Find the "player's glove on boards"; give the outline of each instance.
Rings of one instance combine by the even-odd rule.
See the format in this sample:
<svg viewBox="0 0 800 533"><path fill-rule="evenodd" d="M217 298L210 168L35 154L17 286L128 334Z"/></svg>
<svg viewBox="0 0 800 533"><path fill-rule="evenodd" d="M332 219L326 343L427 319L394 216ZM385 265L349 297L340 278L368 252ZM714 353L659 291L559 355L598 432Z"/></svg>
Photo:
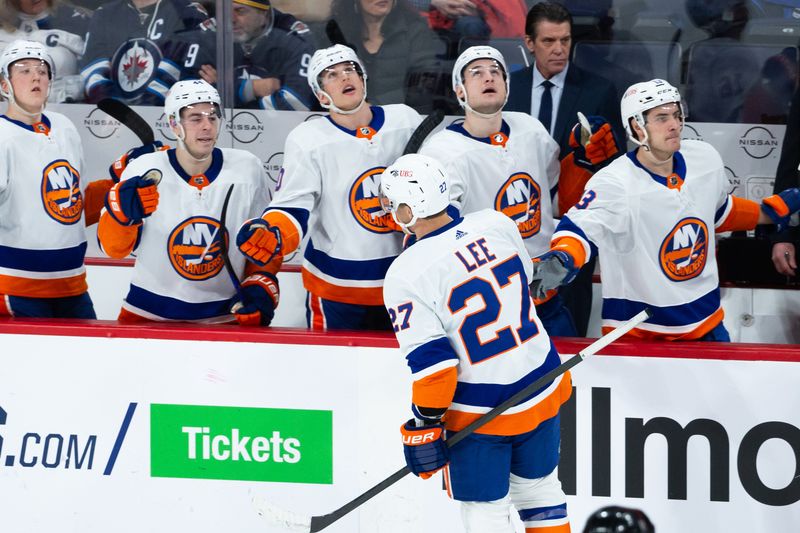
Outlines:
<svg viewBox="0 0 800 533"><path fill-rule="evenodd" d="M426 479L430 477L449 463L449 450L445 442L444 426L439 423L418 427L416 419L411 419L401 426L401 431L406 463L410 471L421 478Z"/></svg>
<svg viewBox="0 0 800 533"><path fill-rule="evenodd" d="M573 148L574 158L574 163L579 166L595 172L606 166L622 152L620 148L621 144L616 137L612 128L605 118L598 116L590 116L586 118L590 127L590 132L585 129L580 122L573 127L569 139L569 144Z"/></svg>
<svg viewBox="0 0 800 533"><path fill-rule="evenodd" d="M116 184L109 191L105 199L105 206L107 211L118 223L128 226L141 223L143 219L151 215L157 208L159 197L157 186L154 182L141 176L135 176Z"/></svg>
<svg viewBox="0 0 800 533"><path fill-rule="evenodd" d="M531 294L536 299L542 299L546 297L547 292L561 285L567 284L573 280L577 274L579 270L575 265L571 255L561 250L551 250L533 259L533 268L532 281L530 285Z"/></svg>
<svg viewBox="0 0 800 533"><path fill-rule="evenodd" d="M259 273L250 276L243 281L241 288L242 300L237 302L232 306L231 311L240 325L247 326L269 326L274 316L274 312L279 302L280 292L277 278L269 273Z"/></svg>
<svg viewBox="0 0 800 533"><path fill-rule="evenodd" d="M761 210L776 224L778 232L782 231L788 226L790 217L795 213L800 210L800 188L789 188L777 194L762 199Z"/></svg>
<svg viewBox="0 0 800 533"><path fill-rule="evenodd" d="M170 149L169 145L165 145L160 141L156 141L153 143L144 145L130 150L115 160L109 167L109 174L114 183L118 183L120 180L123 172L130 162L142 155L158 151L162 151Z"/></svg>
<svg viewBox="0 0 800 533"><path fill-rule="evenodd" d="M265 266L277 256L282 256L282 240L281 233L279 228L271 225L262 218L254 218L244 222L237 233L236 242L238 248L249 260L259 266Z"/></svg>

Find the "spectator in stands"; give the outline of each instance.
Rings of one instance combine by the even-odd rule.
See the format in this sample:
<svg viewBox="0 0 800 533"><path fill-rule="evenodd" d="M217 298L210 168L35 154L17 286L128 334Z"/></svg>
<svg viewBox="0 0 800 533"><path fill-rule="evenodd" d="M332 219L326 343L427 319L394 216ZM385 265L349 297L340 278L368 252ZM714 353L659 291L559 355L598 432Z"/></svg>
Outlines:
<svg viewBox="0 0 800 533"><path fill-rule="evenodd" d="M283 12L291 14L304 22L311 23L326 22L330 17L332 0L272 0L273 7Z"/></svg>
<svg viewBox="0 0 800 533"><path fill-rule="evenodd" d="M48 101L53 102L78 101L83 99L83 90L81 78L78 72L78 58L82 55L84 46L84 37L88 29L90 11L54 0L4 0L3 2L12 18L12 24L19 29L17 38L35 41L45 45L54 64L55 77L52 81Z"/></svg>
<svg viewBox="0 0 800 533"><path fill-rule="evenodd" d="M568 158L574 150L569 141L571 131L577 122L577 113L605 118L610 124L622 153L624 135L614 88L610 81L584 70L569 62L572 39L572 16L562 5L554 2L541 2L534 5L527 14L525 43L535 60L532 66L511 74L509 99L505 109L529 113L540 120L560 147L560 159ZM592 301L592 277L595 266L593 259L583 267L575 281L561 290L561 295L574 320L579 335L586 336ZM559 213L564 213L581 198L585 183L597 168L587 164L584 172L559 176Z"/></svg>
<svg viewBox="0 0 800 533"><path fill-rule="evenodd" d="M524 0L410 0L414 6L428 16L430 27L456 46L461 38L481 39L496 38L511 38L523 36L525 15L527 8Z"/></svg>
<svg viewBox="0 0 800 533"><path fill-rule="evenodd" d="M242 108L253 108L287 110L307 110L315 106L316 99L308 86L305 73L314 50L308 27L293 16L279 12L271 6L270 0L234 0L232 12L236 90L236 106ZM202 28L178 35L173 43L165 47L165 58L160 64L158 78L152 85L152 89L164 97L170 86L180 79L203 79L213 85L217 84L216 55L216 30Z"/></svg>
<svg viewBox="0 0 800 533"><path fill-rule="evenodd" d="M199 3L188 0L115 0L100 6L91 18L81 69L86 99L89 103L95 103L105 97L113 97L130 104L160 104L164 96L152 87L163 55L163 47L172 41L176 33L213 25L213 21Z"/></svg>
<svg viewBox="0 0 800 533"><path fill-rule="evenodd" d="M774 186L774 195L790 188L800 185L800 177L798 173L800 166L800 89L796 89L792 100L787 127L784 138ZM792 227L773 236L772 260L775 267L778 272L787 276L796 276L797 263L796 246L800 238L800 228Z"/></svg>
<svg viewBox="0 0 800 533"><path fill-rule="evenodd" d="M437 86L447 86L440 80L449 80L449 76L445 74L436 53L444 52L444 45L426 25L421 16L404 0L389 2L378 0L334 0L332 7L332 19L337 22L348 44L356 48L369 78L369 101L374 104L382 105L398 103L405 103L422 112L429 111L433 104L434 96L427 88L432 77Z"/></svg>

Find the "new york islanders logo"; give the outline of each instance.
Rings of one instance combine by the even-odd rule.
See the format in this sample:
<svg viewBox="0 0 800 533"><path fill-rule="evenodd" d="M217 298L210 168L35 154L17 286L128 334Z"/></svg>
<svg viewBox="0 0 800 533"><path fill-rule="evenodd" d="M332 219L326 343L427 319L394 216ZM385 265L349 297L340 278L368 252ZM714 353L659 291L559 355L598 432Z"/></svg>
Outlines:
<svg viewBox="0 0 800 533"><path fill-rule="evenodd" d="M522 238L528 238L538 234L541 228L541 188L529 174L520 172L510 176L500 189L495 199L494 209L503 213L516 222Z"/></svg>
<svg viewBox="0 0 800 533"><path fill-rule="evenodd" d="M659 258L663 272L668 278L674 281L685 281L697 277L703 271L708 255L709 235L707 226L702 220L692 217L681 219L669 233L661 244Z"/></svg>
<svg viewBox="0 0 800 533"><path fill-rule="evenodd" d="M80 188L80 176L76 169L66 160L55 160L44 168L41 186L41 196L45 212L52 218L63 225L71 225L80 221L83 208L83 200Z"/></svg>
<svg viewBox="0 0 800 533"><path fill-rule="evenodd" d="M195 216L187 219L179 224L170 234L167 244L167 250L171 264L178 274L184 278L193 281L202 281L216 276L222 269L224 265L224 260L222 254L222 238L219 221L209 217Z"/></svg>
<svg viewBox="0 0 800 533"><path fill-rule="evenodd" d="M361 174L356 180L350 190L349 199L351 213L360 225L371 232L380 233L389 233L393 231L388 225L392 215L388 213L380 214L382 208L379 197L381 176L386 167L375 167Z"/></svg>

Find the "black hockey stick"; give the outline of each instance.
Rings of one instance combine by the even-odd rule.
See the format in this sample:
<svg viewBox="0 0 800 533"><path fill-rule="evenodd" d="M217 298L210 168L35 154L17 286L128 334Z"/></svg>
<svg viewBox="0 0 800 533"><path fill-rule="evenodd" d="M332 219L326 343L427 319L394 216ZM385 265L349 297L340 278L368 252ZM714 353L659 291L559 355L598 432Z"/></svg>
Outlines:
<svg viewBox="0 0 800 533"><path fill-rule="evenodd" d="M347 40L339 25L335 19L330 19L326 25L325 29L325 33L332 45L340 44L348 47L357 53L357 47L349 42Z"/></svg>
<svg viewBox="0 0 800 533"><path fill-rule="evenodd" d="M418 152L424 141L435 128L443 121L445 114L441 109L436 109L427 116L417 127L414 131L404 147L403 154L404 155Z"/></svg>
<svg viewBox="0 0 800 533"><path fill-rule="evenodd" d="M101 100L97 103L97 107L129 129L139 138L143 145L151 144L155 142L155 136L152 128L139 114L126 104L118 100L110 98L106 98Z"/></svg>
<svg viewBox="0 0 800 533"><path fill-rule="evenodd" d="M226 225L227 214L229 203L235 184L231 184L226 193L223 204L220 217L221 249L224 265L226 270L235 289L240 302L244 300L241 291L241 283L231 263L229 255L229 237Z"/></svg>
<svg viewBox="0 0 800 533"><path fill-rule="evenodd" d="M589 356L593 355L631 330L651 316L650 310L646 309L628 321L599 339L559 366L551 370L500 404L465 427L447 440L447 446L452 447L484 425L493 420L507 410L516 405L544 386L569 370ZM329 514L309 517L295 514L277 507L263 499L254 500L258 513L273 524L297 531L312 533L321 531L404 477L411 471L405 466L343 506Z"/></svg>

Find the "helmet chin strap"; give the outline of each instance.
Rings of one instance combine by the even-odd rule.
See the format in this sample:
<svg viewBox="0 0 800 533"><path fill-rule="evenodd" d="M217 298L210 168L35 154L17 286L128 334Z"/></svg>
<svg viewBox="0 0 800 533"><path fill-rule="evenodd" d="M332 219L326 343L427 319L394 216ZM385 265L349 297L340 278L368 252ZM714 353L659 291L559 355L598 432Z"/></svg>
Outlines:
<svg viewBox="0 0 800 533"><path fill-rule="evenodd" d="M634 119L640 127L644 134L644 138L640 141L633 135L629 135L630 140L642 148L649 153L653 160L655 164L659 165L664 164L668 162L673 159L673 154L663 160L656 159L654 154L648 142L649 136L646 129L644 125L638 122L638 120Z"/></svg>
<svg viewBox="0 0 800 533"><path fill-rule="evenodd" d="M402 229L404 233L411 236L414 232L409 228L418 222L418 216L412 212L412 219L408 223L404 223L400 221L395 210L391 212L392 217L397 224Z"/></svg>
<svg viewBox="0 0 800 533"><path fill-rule="evenodd" d="M320 102L321 107L328 110L331 110L339 114L346 115L351 115L357 113L363 106L366 100L366 87L360 103L354 108L350 110L344 110L340 108L333 103L333 99L330 94L323 90L319 92L326 97L330 102L329 104L324 104Z"/></svg>
<svg viewBox="0 0 800 533"><path fill-rule="evenodd" d="M498 108L498 110L492 113L483 113L476 110L469 104L469 96L466 90L466 87L462 84L461 86L464 92L464 100L459 99L459 103L468 111L482 118L486 119L490 119L496 117L501 114L507 102L508 98L508 91L505 97L503 104Z"/></svg>

